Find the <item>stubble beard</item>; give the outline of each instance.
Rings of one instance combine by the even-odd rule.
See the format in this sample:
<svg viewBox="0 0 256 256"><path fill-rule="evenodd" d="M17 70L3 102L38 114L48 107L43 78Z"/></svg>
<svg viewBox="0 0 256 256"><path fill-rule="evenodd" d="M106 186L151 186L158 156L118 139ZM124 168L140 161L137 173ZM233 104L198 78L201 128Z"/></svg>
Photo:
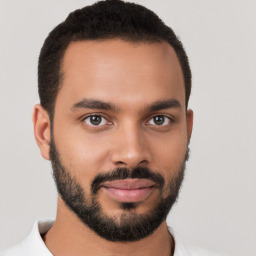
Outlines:
<svg viewBox="0 0 256 256"><path fill-rule="evenodd" d="M86 195L82 187L75 177L72 177L70 173L63 165L53 139L50 141L50 155L53 172L53 176L55 181L58 193L68 208L88 227L101 237L109 241L124 242L133 241L137 241L150 235L160 226L162 222L166 220L168 214L177 200L184 176L186 163L189 157L189 147L187 150L184 160L177 171L177 176L173 177L168 186L168 195L164 196L165 181L161 174L154 172L147 168L143 167L139 167L132 170L121 168L116 169L109 172L100 174L96 176L91 185L91 195ZM125 179L132 178L151 179L159 185L160 195L159 200L154 208L149 212L140 215L133 210L137 207L137 203L120 203L120 208L124 212L118 216L108 216L104 213L100 204L97 200L96 196L102 182L117 179Z"/></svg>

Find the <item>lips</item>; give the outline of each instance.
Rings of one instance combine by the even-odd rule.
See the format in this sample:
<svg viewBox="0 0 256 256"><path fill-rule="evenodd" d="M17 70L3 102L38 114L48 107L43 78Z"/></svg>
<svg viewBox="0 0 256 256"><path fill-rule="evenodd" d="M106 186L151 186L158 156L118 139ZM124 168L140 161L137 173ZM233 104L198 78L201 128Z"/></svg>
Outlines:
<svg viewBox="0 0 256 256"><path fill-rule="evenodd" d="M120 202L139 202L145 200L152 192L155 185L156 184L152 181L143 179L127 179L123 180L118 180L106 182L103 185L103 190L114 200Z"/></svg>

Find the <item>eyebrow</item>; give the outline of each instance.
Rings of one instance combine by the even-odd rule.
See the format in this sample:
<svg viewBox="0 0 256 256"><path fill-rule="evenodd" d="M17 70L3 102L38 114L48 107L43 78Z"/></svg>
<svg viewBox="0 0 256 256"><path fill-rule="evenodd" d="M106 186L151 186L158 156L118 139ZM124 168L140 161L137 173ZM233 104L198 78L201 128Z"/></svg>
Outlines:
<svg viewBox="0 0 256 256"><path fill-rule="evenodd" d="M150 112L156 111L169 108L181 108L181 104L178 100L174 99L170 99L166 100L160 101L155 102L147 108L149 111Z"/></svg>
<svg viewBox="0 0 256 256"><path fill-rule="evenodd" d="M80 101L74 104L71 109L74 111L74 110L87 108L92 109L97 109L108 110L117 111L118 109L117 107L110 103L104 102L99 100L91 99L85 99L85 98Z"/></svg>
<svg viewBox="0 0 256 256"><path fill-rule="evenodd" d="M113 111L118 112L119 108L111 103L105 102L99 100L91 99L87 99L85 98L80 101L74 104L71 108L72 112L73 111L80 109L92 109L109 110ZM168 99L161 101L157 101L147 107L142 109L146 112L151 112L169 108L181 108L181 105L179 101L175 99Z"/></svg>

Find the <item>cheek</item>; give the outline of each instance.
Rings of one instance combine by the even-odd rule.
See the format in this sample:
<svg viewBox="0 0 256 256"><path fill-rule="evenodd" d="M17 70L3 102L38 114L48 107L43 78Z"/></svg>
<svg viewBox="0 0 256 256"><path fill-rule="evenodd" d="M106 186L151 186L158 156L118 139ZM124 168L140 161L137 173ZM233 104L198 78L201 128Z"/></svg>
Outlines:
<svg viewBox="0 0 256 256"><path fill-rule="evenodd" d="M187 136L185 128L183 130L177 127L173 132L161 137L160 136L156 139L154 139L154 145L152 153L154 156L154 169L160 172L164 176L166 180L169 180L177 175L182 165L186 154L187 148Z"/></svg>
<svg viewBox="0 0 256 256"><path fill-rule="evenodd" d="M104 162L106 158L107 152L107 146L105 142L103 144L101 138L95 134L89 135L83 132L79 131L71 133L71 128L68 133L63 131L54 133L56 147L57 147L60 154L61 160L64 166L70 173L72 177L76 177L80 184L85 189L86 193L90 193L90 185L92 181L97 174L103 170Z"/></svg>
<svg viewBox="0 0 256 256"><path fill-rule="evenodd" d="M177 190L175 189L176 185L179 187L180 180L183 175L181 174L183 171L183 165L187 150L187 143L185 139L181 135L181 137L176 136L174 139L165 140L165 144L161 144L158 153L158 157L154 160L157 161L156 165L157 169L154 170L161 172L159 173L164 177L165 181L165 185L163 189L162 194L163 198L167 198L171 193L177 193ZM171 188L170 186L171 183Z"/></svg>

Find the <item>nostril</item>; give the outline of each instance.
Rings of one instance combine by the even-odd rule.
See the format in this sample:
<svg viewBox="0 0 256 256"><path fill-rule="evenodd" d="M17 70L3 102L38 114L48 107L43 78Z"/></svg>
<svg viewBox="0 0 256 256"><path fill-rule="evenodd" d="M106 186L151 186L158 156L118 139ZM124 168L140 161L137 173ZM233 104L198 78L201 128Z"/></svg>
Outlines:
<svg viewBox="0 0 256 256"><path fill-rule="evenodd" d="M121 161L117 161L116 164L119 165L128 165L126 163Z"/></svg>
<svg viewBox="0 0 256 256"><path fill-rule="evenodd" d="M139 167L144 168L148 167L149 163L149 161L145 160L144 160L140 161L140 162L136 164L126 163L122 161L119 161L115 162L116 169L117 168L123 168L127 169L132 170L135 168Z"/></svg>
<svg viewBox="0 0 256 256"><path fill-rule="evenodd" d="M145 165L149 164L149 161L147 160L143 160L138 164L141 165Z"/></svg>

